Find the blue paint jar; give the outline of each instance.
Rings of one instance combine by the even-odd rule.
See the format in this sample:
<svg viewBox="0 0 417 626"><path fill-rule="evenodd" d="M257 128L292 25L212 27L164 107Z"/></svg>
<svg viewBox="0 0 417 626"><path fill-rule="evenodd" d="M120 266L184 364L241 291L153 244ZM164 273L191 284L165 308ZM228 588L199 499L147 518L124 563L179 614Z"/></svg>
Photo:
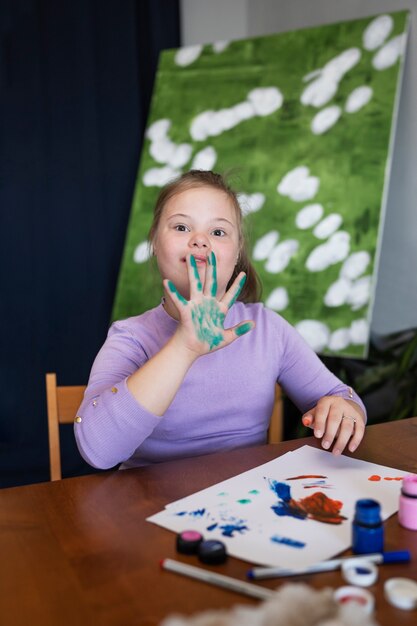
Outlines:
<svg viewBox="0 0 417 626"><path fill-rule="evenodd" d="M352 526L352 551L357 554L380 553L384 552L384 530L381 517L381 511L380 504L376 501L372 499L361 499L356 502L355 515Z"/></svg>

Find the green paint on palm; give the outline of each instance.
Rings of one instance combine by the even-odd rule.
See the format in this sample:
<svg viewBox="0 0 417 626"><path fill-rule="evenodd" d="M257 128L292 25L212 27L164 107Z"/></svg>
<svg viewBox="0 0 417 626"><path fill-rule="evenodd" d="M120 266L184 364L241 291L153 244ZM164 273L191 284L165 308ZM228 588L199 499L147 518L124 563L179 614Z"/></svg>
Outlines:
<svg viewBox="0 0 417 626"><path fill-rule="evenodd" d="M180 294L174 284L170 281L168 281L168 286L171 292L174 293L182 304L187 305L188 303L186 299Z"/></svg>
<svg viewBox="0 0 417 626"><path fill-rule="evenodd" d="M190 262L194 272L194 276L197 282L197 287L198 291L202 291L202 286L197 266L195 258L192 254L190 257Z"/></svg>
<svg viewBox="0 0 417 626"><path fill-rule="evenodd" d="M216 301L210 300L204 300L203 302L195 306L192 311L192 319L197 337L201 341L206 342L209 346L210 350L220 345L223 341L224 322L225 314L220 311Z"/></svg>
<svg viewBox="0 0 417 626"><path fill-rule="evenodd" d="M213 251L211 253L211 265L213 266L212 283L211 290L211 294L214 298L215 297L217 293L217 264L215 255Z"/></svg>
<svg viewBox="0 0 417 626"><path fill-rule="evenodd" d="M248 323L245 323L235 329L235 334L238 336L240 336L247 333L248 332L252 329L252 325L250 322L246 322Z"/></svg>
<svg viewBox="0 0 417 626"><path fill-rule="evenodd" d="M246 281L246 275L242 277L240 281L237 289L229 305L229 309L233 305L239 296Z"/></svg>

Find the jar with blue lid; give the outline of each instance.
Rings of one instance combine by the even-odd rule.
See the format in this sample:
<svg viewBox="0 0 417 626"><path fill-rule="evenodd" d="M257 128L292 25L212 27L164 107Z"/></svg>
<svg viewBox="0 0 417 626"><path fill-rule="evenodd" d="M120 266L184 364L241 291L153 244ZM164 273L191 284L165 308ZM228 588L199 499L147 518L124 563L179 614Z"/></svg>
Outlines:
<svg viewBox="0 0 417 626"><path fill-rule="evenodd" d="M352 551L357 554L380 553L384 552L384 530L381 515L381 508L379 503L372 499L361 499L356 502L355 510L355 514L352 526Z"/></svg>

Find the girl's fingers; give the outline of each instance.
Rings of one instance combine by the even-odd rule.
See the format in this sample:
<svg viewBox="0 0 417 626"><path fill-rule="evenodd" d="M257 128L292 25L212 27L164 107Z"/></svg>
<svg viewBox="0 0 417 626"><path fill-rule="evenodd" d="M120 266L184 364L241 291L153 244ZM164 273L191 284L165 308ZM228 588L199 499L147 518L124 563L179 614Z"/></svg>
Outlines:
<svg viewBox="0 0 417 626"><path fill-rule="evenodd" d="M317 438L321 438L325 432L328 415L331 403L329 397L322 397L318 402L314 410L314 436Z"/></svg>
<svg viewBox="0 0 417 626"><path fill-rule="evenodd" d="M350 418L349 419L342 417L337 438L332 451L334 455L338 455L342 453L353 434L355 425L355 420Z"/></svg>
<svg viewBox="0 0 417 626"><path fill-rule="evenodd" d="M204 292L204 296L209 297L216 297L217 293L217 264L216 257L213 251L211 251L207 258L206 271L205 277Z"/></svg>
<svg viewBox="0 0 417 626"><path fill-rule="evenodd" d="M239 296L246 281L246 275L244 272L240 272L227 292L226 292L221 301L230 309Z"/></svg>
<svg viewBox="0 0 417 626"><path fill-rule="evenodd" d="M310 428L314 428L314 416L313 412L308 412L302 416L302 422L304 426Z"/></svg>
<svg viewBox="0 0 417 626"><path fill-rule="evenodd" d="M166 279L163 282L166 293L180 313L181 308L187 305L188 301L180 294L174 284L170 280Z"/></svg>
<svg viewBox="0 0 417 626"><path fill-rule="evenodd" d="M354 452L360 443L364 435L365 431L365 425L362 419L356 418L354 426L354 432L350 442L348 448L350 452Z"/></svg>
<svg viewBox="0 0 417 626"><path fill-rule="evenodd" d="M255 322L252 320L249 320L242 322L235 326L229 329L225 329L224 334L225 344L227 345L231 343L241 336L251 331L255 326Z"/></svg>
<svg viewBox="0 0 417 626"><path fill-rule="evenodd" d="M198 269L196 260L193 254L189 254L191 255L187 255L187 263L188 273L190 285L190 300L193 300L197 298L197 296L202 294L203 288Z"/></svg>
<svg viewBox="0 0 417 626"><path fill-rule="evenodd" d="M339 429L341 425L341 413L340 408L331 404L328 411L324 434L322 440L322 447L327 450L331 447L338 433Z"/></svg>

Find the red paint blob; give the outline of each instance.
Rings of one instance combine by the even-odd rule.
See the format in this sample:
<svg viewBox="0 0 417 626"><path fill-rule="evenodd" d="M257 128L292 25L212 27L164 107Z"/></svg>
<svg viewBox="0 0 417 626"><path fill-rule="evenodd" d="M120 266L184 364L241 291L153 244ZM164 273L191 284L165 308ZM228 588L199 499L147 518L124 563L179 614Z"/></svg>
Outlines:
<svg viewBox="0 0 417 626"><path fill-rule="evenodd" d="M373 475L368 478L369 481L380 481L381 479L382 478L378 475Z"/></svg>
<svg viewBox="0 0 417 626"><path fill-rule="evenodd" d="M339 524L347 518L341 515L340 511L343 505L343 502L332 499L320 492L316 492L310 496L299 500L290 502L292 506L307 513L308 517L317 521L333 524Z"/></svg>

